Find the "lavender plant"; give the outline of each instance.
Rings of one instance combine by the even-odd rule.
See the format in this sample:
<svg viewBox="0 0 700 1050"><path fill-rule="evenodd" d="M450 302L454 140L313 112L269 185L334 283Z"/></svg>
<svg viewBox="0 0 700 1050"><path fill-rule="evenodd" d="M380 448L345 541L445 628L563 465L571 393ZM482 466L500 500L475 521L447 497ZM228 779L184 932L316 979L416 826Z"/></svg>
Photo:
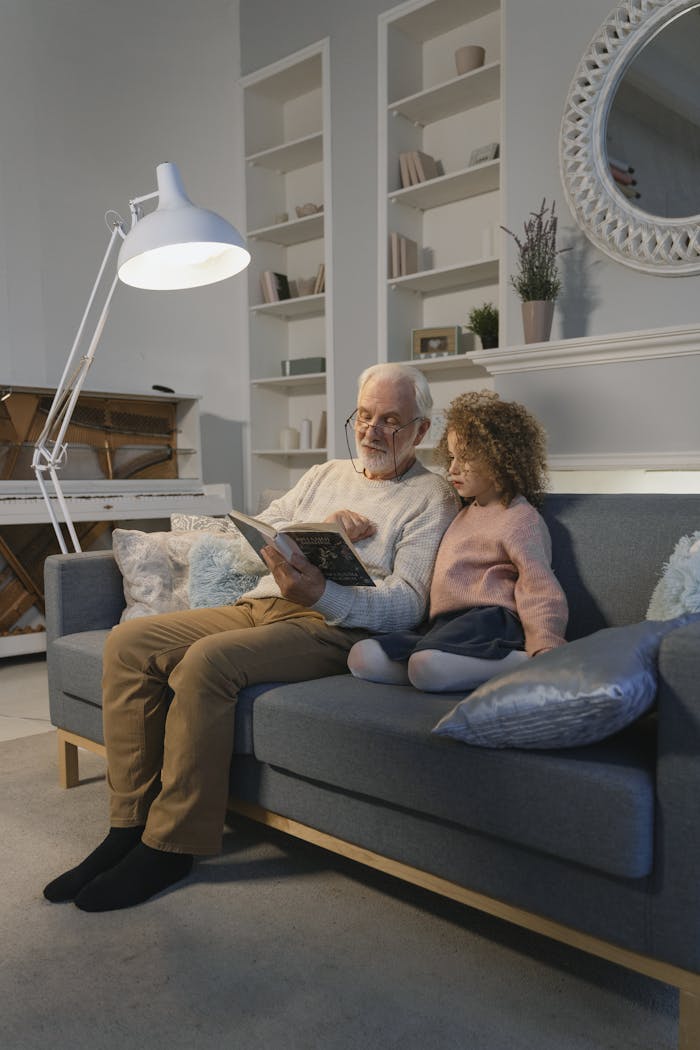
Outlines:
<svg viewBox="0 0 700 1050"><path fill-rule="evenodd" d="M530 217L523 224L524 234L523 239L504 226L500 227L515 239L518 250L518 261L519 271L510 278L512 285L522 301L545 300L555 300L561 287L556 260L557 255L568 249L556 249L556 239L558 219L555 213L555 204L553 200L550 208L546 206L546 199L543 200L539 211L530 213Z"/></svg>

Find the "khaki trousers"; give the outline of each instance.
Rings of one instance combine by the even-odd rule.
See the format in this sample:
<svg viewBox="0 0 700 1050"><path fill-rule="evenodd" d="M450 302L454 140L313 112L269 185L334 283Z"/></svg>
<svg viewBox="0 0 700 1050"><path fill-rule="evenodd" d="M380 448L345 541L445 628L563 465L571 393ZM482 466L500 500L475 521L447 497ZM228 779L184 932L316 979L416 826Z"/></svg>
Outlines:
<svg viewBox="0 0 700 1050"><path fill-rule="evenodd" d="M329 626L318 613L281 598L241 599L234 605L139 618L124 622L111 631L104 650L103 715L107 756L111 826L125 827L145 824L143 840L148 846L169 852L211 855L220 849L227 802L237 694L246 685L269 681L293 682L345 672L348 649L369 632Z"/></svg>

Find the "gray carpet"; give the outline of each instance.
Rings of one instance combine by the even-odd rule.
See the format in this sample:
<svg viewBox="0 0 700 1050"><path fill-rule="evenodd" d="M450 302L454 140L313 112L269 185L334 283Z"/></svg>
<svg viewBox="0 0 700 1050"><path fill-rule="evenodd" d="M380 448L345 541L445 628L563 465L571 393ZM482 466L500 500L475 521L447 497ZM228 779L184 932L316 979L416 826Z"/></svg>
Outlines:
<svg viewBox="0 0 700 1050"><path fill-rule="evenodd" d="M3 857L0 914L0 1040L3 1050L222 1050L453 1050L671 1050L677 1043L677 995L673 990L363 868L242 820L226 835L223 855L199 864L187 882L139 908L103 915L83 914L71 904L51 906L40 894L45 882L80 859L103 837L106 811L102 761L88 754L81 757L81 771L90 781L68 792L58 788L53 733L0 744L0 813Z"/></svg>

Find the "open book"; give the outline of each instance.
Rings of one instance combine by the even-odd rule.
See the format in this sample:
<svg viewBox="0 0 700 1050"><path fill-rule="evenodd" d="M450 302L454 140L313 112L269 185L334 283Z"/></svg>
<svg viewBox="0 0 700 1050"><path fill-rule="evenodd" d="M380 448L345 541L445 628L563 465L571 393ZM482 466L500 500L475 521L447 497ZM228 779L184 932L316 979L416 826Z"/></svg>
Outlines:
<svg viewBox="0 0 700 1050"><path fill-rule="evenodd" d="M258 555L264 546L273 544L285 558L290 558L295 544L310 562L320 569L325 578L339 584L353 586L374 586L374 582L353 545L340 526L334 523L296 523L277 529L267 523L235 510L228 513L230 518Z"/></svg>

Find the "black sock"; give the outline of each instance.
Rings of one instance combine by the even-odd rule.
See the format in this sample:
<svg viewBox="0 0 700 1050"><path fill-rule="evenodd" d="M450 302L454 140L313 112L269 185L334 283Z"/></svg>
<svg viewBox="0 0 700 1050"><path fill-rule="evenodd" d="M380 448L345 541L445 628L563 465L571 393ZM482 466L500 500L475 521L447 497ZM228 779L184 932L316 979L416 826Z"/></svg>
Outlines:
<svg viewBox="0 0 700 1050"><path fill-rule="evenodd" d="M174 853L157 850L139 842L117 865L97 877L75 897L75 905L82 910L93 912L109 911L133 906L142 903L189 874L193 864L193 856L189 854Z"/></svg>
<svg viewBox="0 0 700 1050"><path fill-rule="evenodd" d="M104 840L82 863L66 872L48 884L43 891L45 898L52 902L63 902L73 900L82 889L98 875L108 870L121 861L126 854L131 851L140 840L144 825L132 827L112 827Z"/></svg>

